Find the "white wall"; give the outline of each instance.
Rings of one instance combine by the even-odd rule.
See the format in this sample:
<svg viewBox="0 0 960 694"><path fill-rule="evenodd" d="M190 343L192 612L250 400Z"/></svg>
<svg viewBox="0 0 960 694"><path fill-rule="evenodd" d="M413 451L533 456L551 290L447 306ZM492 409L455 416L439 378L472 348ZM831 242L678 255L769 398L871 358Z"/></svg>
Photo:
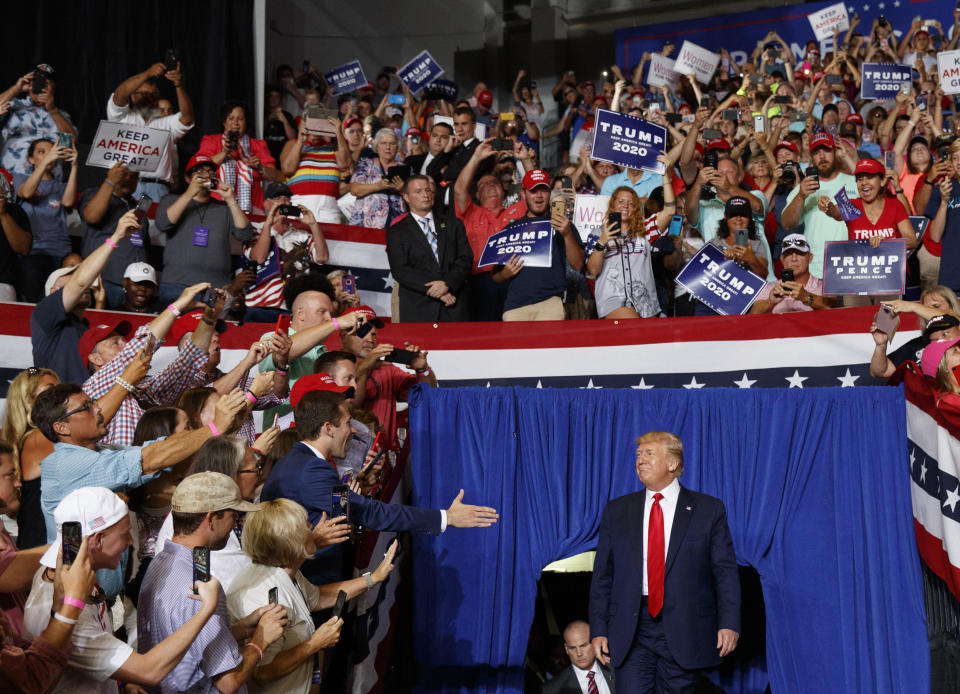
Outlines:
<svg viewBox="0 0 960 694"><path fill-rule="evenodd" d="M360 60L367 78L373 81L383 65L401 66L426 47L446 71L445 78L454 79L454 55L457 50L473 50L483 47L485 30L494 20L490 3L482 1L414 2L399 0L364 0L325 2L318 0L267 0L267 29L266 33L267 81L272 81L276 65L287 63L297 68L304 59L310 59L321 72L356 58ZM473 85L461 85L461 91L468 90Z"/></svg>

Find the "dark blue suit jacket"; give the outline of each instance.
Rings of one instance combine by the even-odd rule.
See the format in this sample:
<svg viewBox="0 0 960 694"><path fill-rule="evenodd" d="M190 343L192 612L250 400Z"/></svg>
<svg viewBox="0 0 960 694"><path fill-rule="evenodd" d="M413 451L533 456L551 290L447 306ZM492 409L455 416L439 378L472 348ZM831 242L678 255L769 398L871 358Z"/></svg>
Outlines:
<svg viewBox="0 0 960 694"><path fill-rule="evenodd" d="M322 512L331 513L333 487L340 484L337 473L331 463L318 456L307 446L298 441L288 453L274 465L262 489L261 500L266 501L283 497L297 502L307 510L312 526L319 522ZM350 522L378 530L411 531L427 534L439 534L441 527L441 515L439 510L384 503L351 493L350 498ZM301 570L305 577L313 583L319 585L342 580L341 572L343 544L337 544L319 551L312 560L305 562Z"/></svg>
<svg viewBox="0 0 960 694"><path fill-rule="evenodd" d="M713 667L720 663L717 641L717 630L724 628L740 632L740 586L738 569L723 504L719 499L681 487L666 556L662 622L670 652L678 664L685 669ZM639 621L642 600L643 522L646 493L641 491L609 501L601 518L589 603L591 637L607 636L612 666L620 667L630 650Z"/></svg>

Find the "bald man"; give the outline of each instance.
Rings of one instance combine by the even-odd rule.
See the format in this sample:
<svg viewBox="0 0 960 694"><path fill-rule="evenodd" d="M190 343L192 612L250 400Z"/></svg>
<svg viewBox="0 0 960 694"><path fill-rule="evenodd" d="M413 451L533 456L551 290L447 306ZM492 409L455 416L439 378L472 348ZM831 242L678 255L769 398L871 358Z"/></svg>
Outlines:
<svg viewBox="0 0 960 694"><path fill-rule="evenodd" d="M596 659L590 636L590 628L587 622L578 620L568 624L563 633L564 649L572 664L543 685L543 694L615 694L614 671L609 666L601 665Z"/></svg>
<svg viewBox="0 0 960 694"><path fill-rule="evenodd" d="M260 372L279 370L287 372L290 389L301 376L311 374L317 358L327 350L323 343L337 328L350 330L363 321L364 314L354 313L344 315L337 319L333 317L334 296L332 290L326 291L308 289L301 292L292 300L290 324L288 334L292 341L288 363L277 363L273 352L260 362L258 368ZM278 416L291 412L290 404L286 403L264 411L264 427L270 426ZM260 339L268 342L275 331L269 331Z"/></svg>

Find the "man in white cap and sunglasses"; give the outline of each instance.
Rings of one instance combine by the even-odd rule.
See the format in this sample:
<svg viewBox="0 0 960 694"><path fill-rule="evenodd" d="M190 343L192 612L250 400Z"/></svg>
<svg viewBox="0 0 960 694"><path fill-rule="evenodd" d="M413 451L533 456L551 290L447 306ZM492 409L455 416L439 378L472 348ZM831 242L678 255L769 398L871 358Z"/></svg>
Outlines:
<svg viewBox="0 0 960 694"><path fill-rule="evenodd" d="M809 268L812 257L810 246L804 235L796 233L784 237L781 246L781 260L783 268L780 281L769 281L760 291L757 299L751 307L750 313L782 313L829 309L837 306L837 301L831 297L823 297L823 281L810 273Z"/></svg>

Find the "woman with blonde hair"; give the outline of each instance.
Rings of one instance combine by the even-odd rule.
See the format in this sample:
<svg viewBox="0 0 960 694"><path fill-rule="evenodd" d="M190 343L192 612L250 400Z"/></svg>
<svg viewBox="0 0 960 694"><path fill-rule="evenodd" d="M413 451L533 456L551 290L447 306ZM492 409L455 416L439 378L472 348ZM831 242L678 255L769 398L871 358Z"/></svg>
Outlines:
<svg viewBox="0 0 960 694"><path fill-rule="evenodd" d="M589 252L586 265L588 273L596 277L595 294L598 315L602 318L616 319L653 317L661 312L652 266L650 231L658 234L666 228L677 207L668 166L663 176L664 209L655 216L645 217L643 204L636 192L629 186L618 187L611 194L603 229L598 241Z"/></svg>
<svg viewBox="0 0 960 694"><path fill-rule="evenodd" d="M392 542L376 571L351 580L318 586L312 584L298 571L303 563L315 554L317 546L306 510L295 502L283 498L261 503L258 511L247 515L242 534L242 546L253 562L239 573L232 583L226 600L232 621L241 618L261 607L272 589L276 588L277 601L287 609L288 621L280 638L266 649L248 685L251 693L308 693L314 670L322 668L322 649L334 645L339 639L342 619L333 617L314 630L312 612L333 606L340 589L351 599L386 580L392 570L397 541Z"/></svg>

